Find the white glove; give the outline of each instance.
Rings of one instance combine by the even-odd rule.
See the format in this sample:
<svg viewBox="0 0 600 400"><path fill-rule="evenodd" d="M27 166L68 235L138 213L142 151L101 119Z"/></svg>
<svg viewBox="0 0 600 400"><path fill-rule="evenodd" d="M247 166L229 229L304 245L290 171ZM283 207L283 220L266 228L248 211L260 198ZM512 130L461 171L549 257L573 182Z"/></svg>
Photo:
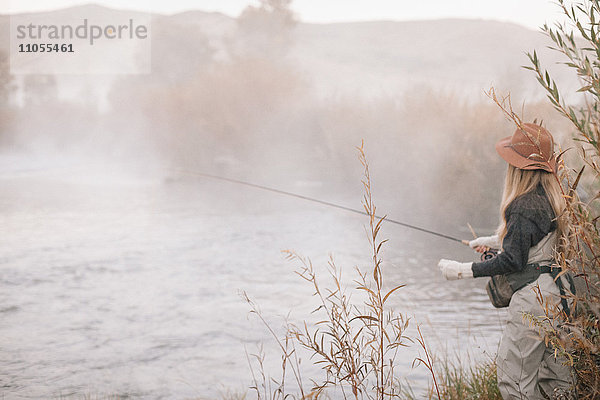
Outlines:
<svg viewBox="0 0 600 400"><path fill-rule="evenodd" d="M448 280L454 280L473 277L472 262L464 263L459 262L451 260L441 259L438 264L438 266L444 277Z"/></svg>
<svg viewBox="0 0 600 400"><path fill-rule="evenodd" d="M469 246L474 249L480 246L484 246L495 249L500 249L501 245L498 235L494 235L492 236L482 236L470 241Z"/></svg>

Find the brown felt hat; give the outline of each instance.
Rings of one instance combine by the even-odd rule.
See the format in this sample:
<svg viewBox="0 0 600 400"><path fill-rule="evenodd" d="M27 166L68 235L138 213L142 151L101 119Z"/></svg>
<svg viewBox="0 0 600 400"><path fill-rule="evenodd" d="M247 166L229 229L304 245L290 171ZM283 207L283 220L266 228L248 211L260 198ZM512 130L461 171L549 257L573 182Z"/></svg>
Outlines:
<svg viewBox="0 0 600 400"><path fill-rule="evenodd" d="M556 171L556 158L554 154L554 143L552 135L544 128L536 124L530 123L526 123L522 125L522 129L518 128L513 135L502 139L496 143L496 150L501 157L510 164L519 169L531 170L540 169L550 172Z"/></svg>

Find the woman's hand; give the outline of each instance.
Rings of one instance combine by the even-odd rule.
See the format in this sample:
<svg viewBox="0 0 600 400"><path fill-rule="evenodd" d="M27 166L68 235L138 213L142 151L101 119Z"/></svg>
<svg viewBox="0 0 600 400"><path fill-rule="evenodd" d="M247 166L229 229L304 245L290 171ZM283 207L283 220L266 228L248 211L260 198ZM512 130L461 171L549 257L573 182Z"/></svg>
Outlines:
<svg viewBox="0 0 600 400"><path fill-rule="evenodd" d="M475 251L480 253L484 253L492 248L499 249L501 245L499 238L496 234L492 236L485 236L479 237L469 242L469 246L475 250Z"/></svg>
<svg viewBox="0 0 600 400"><path fill-rule="evenodd" d="M454 280L473 277L472 266L472 262L463 263L456 261L444 259L441 259L438 264L443 276L448 280Z"/></svg>
<svg viewBox="0 0 600 400"><path fill-rule="evenodd" d="M482 254L490 250L490 247L486 246L478 246L474 248L475 251Z"/></svg>

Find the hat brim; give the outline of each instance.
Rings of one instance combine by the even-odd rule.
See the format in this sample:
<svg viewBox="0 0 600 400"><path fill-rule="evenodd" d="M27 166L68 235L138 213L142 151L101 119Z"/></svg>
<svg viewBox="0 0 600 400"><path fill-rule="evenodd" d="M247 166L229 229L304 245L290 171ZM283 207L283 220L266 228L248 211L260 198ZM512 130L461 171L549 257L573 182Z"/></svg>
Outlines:
<svg viewBox="0 0 600 400"><path fill-rule="evenodd" d="M517 168L521 169L530 170L541 169L550 172L556 172L556 160L553 156L548 162L543 162L524 157L517 153L513 148L511 142L512 136L508 136L498 141L495 146L497 153L507 162Z"/></svg>

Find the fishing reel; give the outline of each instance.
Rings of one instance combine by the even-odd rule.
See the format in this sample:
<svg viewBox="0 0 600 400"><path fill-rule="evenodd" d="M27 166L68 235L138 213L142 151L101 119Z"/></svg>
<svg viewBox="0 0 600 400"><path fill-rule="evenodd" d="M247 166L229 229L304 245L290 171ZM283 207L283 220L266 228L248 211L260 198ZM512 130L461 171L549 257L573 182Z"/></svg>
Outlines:
<svg viewBox="0 0 600 400"><path fill-rule="evenodd" d="M497 256L499 252L497 249L491 249L491 248L482 253L481 256L481 261L486 261L493 258Z"/></svg>

